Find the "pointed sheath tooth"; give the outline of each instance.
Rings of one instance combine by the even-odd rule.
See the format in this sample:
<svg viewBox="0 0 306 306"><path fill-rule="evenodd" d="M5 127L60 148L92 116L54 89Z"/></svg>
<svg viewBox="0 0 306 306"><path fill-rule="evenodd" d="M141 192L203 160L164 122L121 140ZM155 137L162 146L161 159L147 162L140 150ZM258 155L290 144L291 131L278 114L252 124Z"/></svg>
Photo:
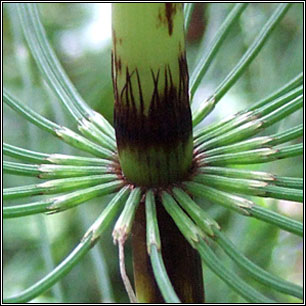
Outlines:
<svg viewBox="0 0 306 306"><path fill-rule="evenodd" d="M257 138L262 140L262 144L264 145L265 144L269 144L272 140L273 142L274 138L269 136L261 136L263 137L259 137Z"/></svg>
<svg viewBox="0 0 306 306"><path fill-rule="evenodd" d="M50 163L60 165L83 165L87 166L94 165L100 166L109 165L110 161L105 159L97 158L90 157L90 158L78 156L72 156L63 154L59 154L57 153L55 154L51 154L46 158Z"/></svg>
<svg viewBox="0 0 306 306"><path fill-rule="evenodd" d="M78 127L81 127L87 130L89 130L90 126L89 121L87 119L83 118L81 119L80 119L78 123Z"/></svg>
<svg viewBox="0 0 306 306"><path fill-rule="evenodd" d="M86 188L86 189L79 190L66 194L57 197L53 200L52 204L47 207L50 211L55 211L55 212L64 210L72 208L93 198L115 192L122 187L122 183L116 181L111 182L103 183L102 184Z"/></svg>
<svg viewBox="0 0 306 306"><path fill-rule="evenodd" d="M256 120L254 121L248 122L240 126L235 129L228 131L221 135L211 139L206 142L203 143L196 148L201 151L215 148L219 146L223 146L228 145L235 143L236 143L256 134L259 132L263 124L264 123L260 120Z"/></svg>
<svg viewBox="0 0 306 306"><path fill-rule="evenodd" d="M175 197L178 202L182 207L198 225L204 232L210 236L214 235L212 227L213 226L217 228L220 228L217 222L213 219L202 209L195 203L189 195L182 190L178 188L173 188L173 192Z"/></svg>
<svg viewBox="0 0 306 306"><path fill-rule="evenodd" d="M164 207L169 214L175 222L178 227L185 237L186 237L193 247L194 246L196 245L194 244L199 242L199 238L205 238L205 234L203 230L202 230L197 226L194 223L186 213L180 208L178 204L170 194L166 192L162 192L162 202Z"/></svg>
<svg viewBox="0 0 306 306"><path fill-rule="evenodd" d="M133 189L129 196L129 197L126 202L124 208L115 224L112 234L115 245L117 241L124 243L131 231L133 222L137 208L140 203L141 197L141 190L138 186L138 188ZM140 204L143 205L143 203Z"/></svg>
<svg viewBox="0 0 306 306"><path fill-rule="evenodd" d="M226 124L231 121L239 115L239 112L238 114L230 115L227 117L226 117L217 123L216 122L202 128L199 128L195 127L194 130L194 138L196 144L198 142L197 138L199 138L212 132L219 129Z"/></svg>
<svg viewBox="0 0 306 306"><path fill-rule="evenodd" d="M208 135L219 135L223 133L224 133L224 128L227 132L228 131L233 128L239 126L244 123L258 119L254 114L253 110L248 112L239 112L233 115L231 115L222 120L217 123L215 123L211 124L204 128L195 130L194 133L195 144L198 145L204 141L205 140L212 138L213 137ZM199 141L202 137L203 141Z"/></svg>
<svg viewBox="0 0 306 306"><path fill-rule="evenodd" d="M69 157L63 154L59 154L55 153L57 154L51 154L45 159L48 161L53 164L60 164L62 160L63 161L66 161L70 159Z"/></svg>
<svg viewBox="0 0 306 306"><path fill-rule="evenodd" d="M55 186L57 186L57 184L56 180L52 180L48 181L41 183L36 186L38 186L42 188L47 188L45 189L50 188L51 188Z"/></svg>
<svg viewBox="0 0 306 306"><path fill-rule="evenodd" d="M79 120L78 125L78 129L80 132L85 134L86 136L89 132L90 134L90 128L89 123L85 118L81 118L83 119Z"/></svg>
<svg viewBox="0 0 306 306"><path fill-rule="evenodd" d="M250 187L257 188L262 188L268 186L268 183L267 182L257 181L253 180L255 181L251 181L250 186Z"/></svg>
<svg viewBox="0 0 306 306"><path fill-rule="evenodd" d="M42 178L66 178L73 177L86 176L92 174L97 174L95 175L103 174L107 171L105 166L96 167L98 166L79 166L61 165L57 165L41 164L43 165L39 165L38 170L40 172L39 177Z"/></svg>
<svg viewBox="0 0 306 306"><path fill-rule="evenodd" d="M96 144L92 142L80 135L65 127L55 128L55 132L57 136L70 145L77 148L90 153L96 156L108 159L111 159L113 156L113 152Z"/></svg>
<svg viewBox="0 0 306 306"><path fill-rule="evenodd" d="M115 195L102 212L96 220L87 231L83 237L83 239L86 239L91 233L92 235L92 241L96 241L101 235L103 231L107 228L112 220L116 218L116 216L127 198L130 191L128 186L124 186L126 187L121 188L119 192Z"/></svg>
<svg viewBox="0 0 306 306"><path fill-rule="evenodd" d="M234 116L233 125L233 127L237 127L244 123L253 121L257 119L257 117L255 116L253 111L248 111L250 112L246 112L239 115Z"/></svg>
<svg viewBox="0 0 306 306"><path fill-rule="evenodd" d="M92 123L83 117L78 123L78 129L82 134L103 146L103 147L112 151L114 150L115 146L115 144L113 140L107 135L102 132Z"/></svg>
<svg viewBox="0 0 306 306"><path fill-rule="evenodd" d="M194 181L222 190L229 192L245 194L258 195L265 195L265 191L261 189L265 187L269 184L266 182L246 179L236 178L231 178L217 175L207 174L199 174L193 178Z"/></svg>
<svg viewBox="0 0 306 306"><path fill-rule="evenodd" d="M233 195L231 195L232 199L237 201L237 205L241 208L252 208L254 206L254 202L253 202L250 200L246 199Z"/></svg>
<svg viewBox="0 0 306 306"><path fill-rule="evenodd" d="M186 182L184 184L189 191L195 196L199 196L207 199L225 207L232 209L240 213L245 215L249 215L248 209L250 209L254 204L253 202L247 199L234 195L230 193L219 190L215 188L211 187L195 182Z"/></svg>
<svg viewBox="0 0 306 306"><path fill-rule="evenodd" d="M43 173L47 173L51 171L53 170L51 169L56 169L51 166L50 168L50 165L45 165L43 164L39 166L38 170Z"/></svg>
<svg viewBox="0 0 306 306"><path fill-rule="evenodd" d="M279 150L274 148L267 148L263 153L263 155L268 156L275 154L279 152Z"/></svg>
<svg viewBox="0 0 306 306"><path fill-rule="evenodd" d="M88 120L97 126L105 133L113 139L115 139L115 133L114 129L110 123L100 114L94 111L93 110L88 118Z"/></svg>
<svg viewBox="0 0 306 306"><path fill-rule="evenodd" d="M129 234L128 227L125 225L124 225L120 227L115 227L112 234L113 238L113 241L114 245L117 245L117 243L124 243L126 240Z"/></svg>
<svg viewBox="0 0 306 306"><path fill-rule="evenodd" d="M148 254L151 254L151 249L154 244L159 252L161 249L160 230L158 224L157 214L156 207L156 203L154 193L151 189L146 192L145 200L145 204L146 226L146 234L147 250Z"/></svg>
<svg viewBox="0 0 306 306"><path fill-rule="evenodd" d="M199 108L193 111L192 116L193 120L192 121L194 127L199 124L214 107L215 105L215 99L216 98L212 97L205 101L206 102L201 103Z"/></svg>

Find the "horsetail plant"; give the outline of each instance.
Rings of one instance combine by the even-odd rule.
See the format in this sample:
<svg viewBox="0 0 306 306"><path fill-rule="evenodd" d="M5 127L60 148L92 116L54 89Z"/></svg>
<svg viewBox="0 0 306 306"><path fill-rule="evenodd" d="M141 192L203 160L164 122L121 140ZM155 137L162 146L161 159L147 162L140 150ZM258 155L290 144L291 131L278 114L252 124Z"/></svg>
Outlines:
<svg viewBox="0 0 306 306"><path fill-rule="evenodd" d="M252 197L281 199L303 203L303 179L278 175L237 166L271 162L303 154L303 143L285 144L304 135L301 124L285 131L266 136L259 135L266 128L282 120L303 107L303 77L302 73L274 92L245 110L218 122L203 126L202 122L246 70L259 53L290 7L288 3L279 4L244 55L211 95L197 109L192 100L201 82L228 34L247 7L247 3L237 3L222 24L206 54L197 65L189 81L184 34L190 22L193 4L169 3L115 3L112 9L113 31L112 68L114 96L114 129L104 117L88 106L69 79L48 40L36 4L18 3L18 15L28 47L46 84L67 110L80 133L53 122L27 106L5 88L3 94L3 102L30 122L81 152L86 152L87 156L37 152L9 144L3 144L3 154L17 160L3 162L4 173L45 179L40 183L3 189L3 200L25 199L33 196L44 195L41 200L3 206L3 217L8 219L42 213L53 214L68 210L99 196L111 196L109 202L72 252L48 274L32 286L13 296L4 299L4 303L20 303L29 302L45 292L64 277L90 250L114 221L113 238L118 247L120 272L131 303L205 303L204 284L206 291L211 289L205 281L205 272L207 267L248 303L274 303L273 295L266 296L222 261L216 249L222 249L231 260L253 280L271 289L303 300L303 287L270 273L247 258L224 233L223 224L217 222L199 202L203 200L233 211L242 217L265 222L294 235L303 236L303 224L257 203ZM124 244L132 236L134 282L131 282L125 267Z"/></svg>

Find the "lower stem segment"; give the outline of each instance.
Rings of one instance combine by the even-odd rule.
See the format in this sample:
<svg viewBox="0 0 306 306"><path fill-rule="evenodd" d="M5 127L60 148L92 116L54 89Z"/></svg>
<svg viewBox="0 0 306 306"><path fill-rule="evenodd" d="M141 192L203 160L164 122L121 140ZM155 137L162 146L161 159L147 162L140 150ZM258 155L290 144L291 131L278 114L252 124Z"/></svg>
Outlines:
<svg viewBox="0 0 306 306"><path fill-rule="evenodd" d="M162 254L168 275L175 290L182 303L204 303L204 294L201 261L197 252L193 249L180 232L171 218L167 213L161 203L157 202L156 205L158 221L160 231L162 250ZM146 236L145 205L142 203L139 207L136 214L132 232L133 261L135 286L137 299L139 303L165 303L155 281L149 257L147 253Z"/></svg>

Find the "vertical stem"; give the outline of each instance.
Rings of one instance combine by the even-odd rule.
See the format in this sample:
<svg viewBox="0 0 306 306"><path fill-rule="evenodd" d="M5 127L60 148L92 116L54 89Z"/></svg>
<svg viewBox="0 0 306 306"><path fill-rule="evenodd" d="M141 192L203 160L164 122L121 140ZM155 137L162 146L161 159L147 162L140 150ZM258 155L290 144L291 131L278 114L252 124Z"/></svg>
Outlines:
<svg viewBox="0 0 306 306"><path fill-rule="evenodd" d="M136 293L137 301L140 303L164 303L164 301L157 286L153 273L152 268L150 263L150 259L147 253L146 232L146 223L145 208L145 204L141 202L136 213L134 222L132 230L132 238L133 260L134 278Z"/></svg>
<svg viewBox="0 0 306 306"><path fill-rule="evenodd" d="M161 239L162 253L167 272L175 290L182 303L204 303L204 294L201 261L197 251L193 249L180 232L172 219L165 210L161 202L157 201L156 205L158 221ZM138 302L143 303L165 303L154 279L149 257L147 253L146 236L145 205L141 202L135 217L132 233L133 261L135 285L137 298Z"/></svg>
<svg viewBox="0 0 306 306"><path fill-rule="evenodd" d="M182 3L169 3L114 3L112 9L113 35L112 63L114 96L115 96L114 121L120 164L123 176L127 181L137 186L165 188L172 184L181 182L188 176L191 168L193 149L191 112L189 102L189 80L185 49L183 7ZM201 263L197 254L183 237L169 215L165 211L161 202L157 202L157 217L160 228L162 251L167 272L177 294L183 303L202 303L204 298ZM147 252L146 235L145 204L141 202L136 213L132 233L132 239L135 283L137 300L144 303L164 303L163 299L155 281Z"/></svg>
<svg viewBox="0 0 306 306"><path fill-rule="evenodd" d="M188 89L188 73L185 50L184 33L184 24L182 4L176 3L142 3L124 4L113 4L112 12L113 26L113 48L112 52L113 82L115 100L114 119L120 164L124 175L129 181L138 185L151 187L166 185L183 179L188 173L192 160L193 143L192 138L192 125Z"/></svg>

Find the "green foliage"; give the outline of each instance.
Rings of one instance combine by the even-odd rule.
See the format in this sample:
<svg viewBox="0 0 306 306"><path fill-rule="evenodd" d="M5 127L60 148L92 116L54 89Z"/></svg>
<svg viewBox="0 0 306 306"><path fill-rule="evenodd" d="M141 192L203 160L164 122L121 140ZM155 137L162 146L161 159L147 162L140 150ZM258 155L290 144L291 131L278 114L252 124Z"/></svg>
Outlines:
<svg viewBox="0 0 306 306"><path fill-rule="evenodd" d="M3 102L40 130L35 132L30 125L16 119L5 106L5 140L19 145L3 144L3 154L9 159L3 162L5 177L3 196L7 202L3 209L4 225L4 276L6 303L22 303L30 301L46 302L126 302L122 285L114 286L120 276L110 237L110 227L117 220L114 230L114 238L123 244L128 237L137 206L145 200L147 224L147 246L156 280L166 303L179 302L164 266L155 206L156 190L135 188L122 179L117 160L114 129L105 118L111 118L110 71L105 74L104 92L99 95L100 80L88 70L83 77L75 77L76 88L70 80L78 67L69 67L63 58L59 60L57 54L56 35L58 28L67 27L70 6L66 4L48 5L55 17L43 15L44 28L35 4L6 5L4 38L5 42L4 89ZM301 269L299 264L301 247L294 256L297 268L290 263L279 265L273 253L283 248L300 245L303 228L300 210L294 216L294 210L303 200L303 182L301 164L303 126L302 122L303 92L300 54L301 50L300 36L296 36L296 44L288 47L289 51L295 48L297 52L280 60L276 40L272 46L268 39L274 35L283 43L291 36L290 27L301 27L295 17L302 5L278 4L247 4L224 5L228 14L204 53L199 50L198 63L191 73L190 91L193 99L194 149L195 174L187 181L159 193L162 204L186 239L200 254L208 281L206 288L209 292L207 302L248 302L252 303L299 302L303 297L303 290L289 271ZM221 105L230 96L229 92L241 76L241 82L237 82L238 93L249 102L254 95L259 102L246 106L239 113L206 124L202 122L213 110L220 115L217 104ZM245 33L252 25L243 26L239 21L252 10L262 16L257 36L242 52L235 50L235 36L245 38ZM284 75L270 70L271 85L263 86L269 82L264 73L257 74L252 64L263 53L262 62L281 63ZM97 84L94 99L97 104L104 94L109 97L106 106L98 108L106 117L93 110L80 95L90 96L93 84ZM47 230L38 237L33 234L34 219L31 215L40 213L55 214L47 217ZM44 240L43 249L57 263L48 273L36 251L39 240ZM205 100L201 94L202 80L210 77L216 88ZM81 237L86 222L75 214L82 208L71 209L83 203L82 216L92 224L74 248L75 236ZM191 25L193 3L185 7L186 15L185 26ZM220 71L228 76L212 77L208 70L214 62L214 71ZM95 244L98 253L89 260L85 256ZM92 267L101 265L97 256L107 262L101 273ZM21 270L19 246L23 256L30 259ZM102 52L105 56L97 61L109 62L107 46ZM275 199L286 200L287 214ZM276 160L282 160L283 167L272 168ZM57 23L57 11L61 13L64 22ZM68 120L62 115L62 106L70 116ZM271 92L266 97L257 99L261 92ZM30 274L29 280L22 279L20 273ZM96 199L89 208L84 204L92 199ZM103 248L97 243L103 233ZM51 245L48 249L48 235L53 236ZM55 291L47 291L56 284L60 285ZM211 3L211 14L213 19L215 6ZM231 57L230 52L238 54L238 60ZM18 203L25 198L29 198L27 204ZM202 102L198 105L196 99L199 94ZM216 276L231 288L224 287ZM102 278L100 287L95 277ZM34 245L35 250L28 250L29 245ZM19 286L8 288L19 281ZM249 93L248 86L256 88ZM292 76L291 61L295 70ZM79 4L71 4L77 10ZM57 99L62 105L55 106ZM56 213L70 210L62 215ZM8 174L14 174L13 181ZM35 285L28 286L28 280ZM68 289L73 282L73 290ZM39 275L45 275L38 281Z"/></svg>

